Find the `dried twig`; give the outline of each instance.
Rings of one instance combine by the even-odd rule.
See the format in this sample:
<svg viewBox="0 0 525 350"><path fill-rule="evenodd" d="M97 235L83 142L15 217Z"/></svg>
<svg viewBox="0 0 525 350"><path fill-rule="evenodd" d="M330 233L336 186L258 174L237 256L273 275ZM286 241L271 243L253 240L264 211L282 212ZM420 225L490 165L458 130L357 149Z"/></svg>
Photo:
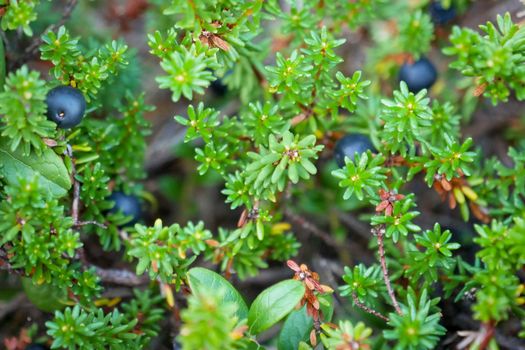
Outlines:
<svg viewBox="0 0 525 350"><path fill-rule="evenodd" d="M62 18L57 22L50 25L44 30L42 34L44 34L50 31L54 31L64 24L70 17L78 2L78 0L68 0L66 4L63 7ZM35 37L33 41L29 44L23 54L16 60L16 64L20 65L35 56L38 52L40 46L43 42L42 35Z"/></svg>
<svg viewBox="0 0 525 350"><path fill-rule="evenodd" d="M150 280L147 275L138 276L134 273L130 271L122 269L106 269L92 265L95 269L96 273L100 278L102 282L117 284L122 286L135 287L144 285L149 284Z"/></svg>
<svg viewBox="0 0 525 350"><path fill-rule="evenodd" d="M20 293L8 301L8 302L0 304L0 320L7 316L13 312L20 309L22 305L28 302L27 298L25 294L26 293Z"/></svg>
<svg viewBox="0 0 525 350"><path fill-rule="evenodd" d="M14 274L20 275L24 275L24 273L22 269L17 269L12 266L9 260L9 258L6 251L2 249L0 249L0 270L4 270Z"/></svg>
<svg viewBox="0 0 525 350"><path fill-rule="evenodd" d="M387 322L389 321L389 318L385 316L377 311L372 309L360 302L355 292L352 292L352 298L355 305L364 311L377 317Z"/></svg>
<svg viewBox="0 0 525 350"><path fill-rule="evenodd" d="M391 284L386 262L384 246L384 239L385 229L383 225L380 225L372 230L372 233L377 236L378 246L378 250L380 259L380 263L382 268L383 273L383 277L386 285L389 296L396 311L399 315L403 314L401 309L398 303L393 289Z"/></svg>
<svg viewBox="0 0 525 350"><path fill-rule="evenodd" d="M295 224L299 226L306 231L310 232L317 237L321 239L329 246L339 251L341 244L334 239L330 234L320 229L316 226L301 216L292 212L287 208L285 208L284 213L285 217L286 217Z"/></svg>
<svg viewBox="0 0 525 350"><path fill-rule="evenodd" d="M95 225L101 228L106 229L107 227L107 225L91 220L87 220L89 221L78 221L72 226L79 227L87 225Z"/></svg>

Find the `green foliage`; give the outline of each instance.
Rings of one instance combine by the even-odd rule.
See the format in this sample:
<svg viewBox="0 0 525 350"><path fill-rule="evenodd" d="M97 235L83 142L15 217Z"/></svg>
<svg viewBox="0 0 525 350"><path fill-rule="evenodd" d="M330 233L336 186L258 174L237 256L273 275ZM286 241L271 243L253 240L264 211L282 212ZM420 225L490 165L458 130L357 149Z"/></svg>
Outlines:
<svg viewBox="0 0 525 350"><path fill-rule="evenodd" d="M433 230L428 230L420 234L415 234L415 241L417 245L412 245L410 249L409 260L411 264L406 273L409 278L415 277L417 278L427 273L426 280L438 280L438 269L442 269L442 273L446 274L450 273L455 264L455 260L452 257L452 251L458 249L461 245L449 242L453 236L450 231L446 230L442 232L440 226L436 223Z"/></svg>
<svg viewBox="0 0 525 350"><path fill-rule="evenodd" d="M525 30L523 26L513 23L510 14L506 12L504 16L497 15L497 26L490 22L480 26L484 35L468 28L454 27L450 39L452 46L448 47L443 50L446 55L457 56L451 67L461 71L463 75L475 78L478 86L482 87L484 96L489 97L494 105L501 101L507 101L511 90L515 92L516 96L519 100L525 99L525 89L522 83L525 78L523 66L525 54Z"/></svg>
<svg viewBox="0 0 525 350"><path fill-rule="evenodd" d="M242 333L238 335L234 332L236 328L242 325L242 321L236 316L237 306L234 302L220 302L225 299L222 294L225 291L221 289L216 290L206 289L194 293L188 300L188 308L182 312L181 316L184 323L178 338L182 344L182 349L186 350L197 349L208 349L212 350L227 349L242 349L245 342L242 338Z"/></svg>
<svg viewBox="0 0 525 350"><path fill-rule="evenodd" d="M78 232L72 231L72 219L64 216L64 207L48 193L42 191L36 179L30 180L20 178L16 185L7 186L4 190L7 197L0 205L0 215L3 219L0 223L1 244L10 246L8 253L13 256L10 262L14 268L21 268L36 284L49 283L62 290L69 290L78 297L87 299L97 294L101 288L97 285L97 279L90 270L83 271L73 259L76 250L82 246Z"/></svg>
<svg viewBox="0 0 525 350"><path fill-rule="evenodd" d="M523 217L517 217L510 227L500 222L494 221L489 225L475 227L480 237L475 238L475 242L480 245L481 249L477 254L487 269L475 275L475 279L482 288L476 295L477 301L474 307L475 318L485 322L492 320L507 320L510 309L520 313L519 306L522 302L520 296L522 287L515 273L524 263L524 257L523 253L524 243L523 236L525 232L525 222Z"/></svg>
<svg viewBox="0 0 525 350"><path fill-rule="evenodd" d="M513 133L508 133L509 155L489 158L477 142L476 132L461 133L476 108L476 97L482 94L496 105L514 96L525 100L525 28L506 14L476 30L454 26L448 40L437 34L428 11L429 1L383 0L329 1L219 1L151 0L145 14L147 44L162 72L154 81L183 107L174 120L186 130L184 154L177 162L189 192L176 206L183 218L196 220L194 185L219 190L239 221L219 227L210 222L166 223L146 217L133 227L125 226L132 218L112 211L111 192L119 191L140 197L146 210L159 204L148 191L158 189L155 176L148 178L144 165L153 107L145 101L158 101L144 89L142 67L156 71L121 40L104 41L116 33L97 32L89 18L100 2L84 2L67 26L52 22L50 12L61 7L52 2L0 0L1 25L0 75L0 270L22 276L26 294L38 307L56 313L46 325L53 349L136 349L149 347L154 336L174 331L163 329L166 308L181 308L181 324L175 337L185 349L262 349L262 333L273 327L280 327L279 337L268 342L280 350L315 348L320 341L326 349L432 349L444 346L441 316L462 299L473 298L470 317L481 323L479 332L525 317L521 275L525 261L525 155L519 118L512 119ZM58 85L76 86L87 98L87 115L75 129L59 130L46 117L46 92ZM438 82L431 90L412 94L405 83L394 79L401 63L428 55L440 63L440 51L455 58L451 66L466 78L446 74L441 63ZM237 283L291 259L311 237L301 255L314 252L319 274L289 260L290 273L254 297L237 291ZM352 155L339 170L332 161L335 143L348 132L369 135L376 149ZM455 224L457 207L468 228L470 215L479 221L473 240L438 222L442 217ZM126 302L98 298L122 282L134 292ZM335 311L338 324L332 324L333 303L328 292L342 280L337 293L348 298ZM106 270L99 265L90 249L108 251L114 265ZM208 89L219 77L229 92L218 99ZM360 243L374 251L377 261L366 261L359 256ZM468 0L442 1L461 13L467 9ZM28 64L37 45L43 64ZM458 255L469 249L477 251L474 261ZM370 318L348 312L345 307L361 308ZM116 21L125 32L126 13ZM444 291L431 300L429 290ZM445 204L434 203L435 191ZM335 256L324 260L326 250ZM352 228L347 235L344 223Z"/></svg>
<svg viewBox="0 0 525 350"><path fill-rule="evenodd" d="M40 0L10 0L5 4L7 8L5 13L2 17L0 24L2 30L13 30L18 28L22 29L25 35L32 36L33 32L29 24L37 19L37 14L34 8L39 4ZM3 0L0 4L4 5Z"/></svg>
<svg viewBox="0 0 525 350"><path fill-rule="evenodd" d="M0 112L3 122L0 127L2 137L5 136L12 152L20 146L26 156L33 150L40 156L45 146L42 138L51 138L55 136L56 124L46 118L44 114L46 110L45 99L47 91L44 81L40 79L40 73L33 71L29 71L28 66L24 66L14 73L10 73L7 78L4 91L0 92Z"/></svg>
<svg viewBox="0 0 525 350"><path fill-rule="evenodd" d="M439 337L445 333L446 329L439 324L440 314L431 312L431 301L427 299L427 291L425 288L422 292L419 298L419 303L412 294L408 294L407 305L402 307L403 315L391 313L389 324L392 328L383 332L386 339L395 339L398 341L394 349L406 349L410 350L421 349L434 349Z"/></svg>
<svg viewBox="0 0 525 350"><path fill-rule="evenodd" d="M283 318L292 311L298 302L302 299L305 292L303 284L294 280L285 280L266 289L259 294L250 307L248 317L249 332L252 334L257 334L269 328Z"/></svg>
<svg viewBox="0 0 525 350"><path fill-rule="evenodd" d="M152 227L146 227L139 224L135 225L135 230L129 240L129 247L127 253L130 257L138 258L136 273L140 275L147 271L152 279L159 277L162 281L180 286L181 280L186 274L187 268L194 260L195 256L188 258L185 253L190 249L195 255L205 250L204 240L211 238L211 233L204 229L204 224L201 222L196 225L190 222L186 227L182 228L177 224L166 227L162 225L162 221L159 218ZM173 254L175 250L178 254Z"/></svg>
<svg viewBox="0 0 525 350"><path fill-rule="evenodd" d="M413 54L415 59L419 59L420 55L429 51L434 29L431 20L430 15L424 13L420 10L419 10L403 17L402 18L399 25L400 39L400 45L403 51Z"/></svg>
<svg viewBox="0 0 525 350"><path fill-rule="evenodd" d="M188 282L192 291L197 294L205 294L209 291L216 290L222 290L223 293L217 301L221 303L234 303L237 307L235 313L240 320L246 319L248 315L248 308L241 295L229 282L220 275L212 271L202 268L197 267L189 270L188 273Z"/></svg>
<svg viewBox="0 0 525 350"><path fill-rule="evenodd" d="M322 327L325 333L322 333L321 337L323 344L327 349L332 350L347 346L362 348L366 348L367 344L369 344L369 338L372 333L372 329L367 327L362 322L358 322L355 326L349 321L340 321L337 329L332 329L327 325Z"/></svg>
<svg viewBox="0 0 525 350"><path fill-rule="evenodd" d="M261 146L259 153L249 152L248 155L251 159L251 163L246 168L245 183L250 186L250 194L254 195L258 198L269 199L264 195L267 190L273 193L277 190L282 192L288 181L294 184L298 182L300 178L307 180L312 175L317 174L317 169L311 161L317 159L317 153L323 149L323 145L315 145L316 141L315 136L311 135L301 139L298 135L294 135L287 131L282 135L282 139L278 140L276 136L271 134L268 141L269 147L265 148Z"/></svg>
<svg viewBox="0 0 525 350"><path fill-rule="evenodd" d="M375 265L367 268L363 264L359 264L352 269L348 267L343 268L345 273L342 277L346 285L340 287L341 295L344 296L351 296L355 293L359 300L370 302L385 290L382 279L382 273L379 266Z"/></svg>
<svg viewBox="0 0 525 350"><path fill-rule="evenodd" d="M70 349L82 348L88 346L97 349L109 348L110 349L127 349L138 336L132 332L133 328L136 324L138 320L127 320L125 316L116 310L106 316L100 308L97 312L88 312L83 310L77 305L72 309L67 307L64 313L57 311L53 320L46 323L48 329L48 333L55 339L51 348L57 348L66 347Z"/></svg>
<svg viewBox="0 0 525 350"><path fill-rule="evenodd" d="M128 63L126 54L127 50L127 46L121 42L113 41L101 47L96 51L86 52L79 47L79 38L71 38L67 29L62 25L56 33L50 31L43 36L44 43L41 47L41 59L52 62L54 66L50 71L53 76L62 83L67 85L71 84L83 92L88 102L96 97L104 81L114 75Z"/></svg>
<svg viewBox="0 0 525 350"><path fill-rule="evenodd" d="M156 78L161 88L169 88L173 93L172 99L177 102L182 95L191 100L193 96L193 92L203 94L205 88L209 86L213 76L208 68L214 68L215 61L213 56L207 58L210 54L205 51L198 52L196 46L192 45L188 51L182 46L182 52L175 51L161 62L161 66L169 75L165 77Z"/></svg>
<svg viewBox="0 0 525 350"><path fill-rule="evenodd" d="M432 123L432 112L428 105L430 100L426 96L426 90L421 91L415 95L409 91L406 83L402 81L400 84L400 90L393 91L394 100L382 100L384 107L381 114L381 118L384 122L384 128L383 135L384 139L389 141L384 147L392 153L400 153L403 157L408 153L412 154L415 153L416 141L424 142L423 131L429 128Z"/></svg>
<svg viewBox="0 0 525 350"><path fill-rule="evenodd" d="M338 185L346 189L343 195L343 199L348 199L355 193L356 197L361 200L365 197L365 193L370 197L375 197L377 188L384 187L383 182L386 178L385 174L386 170L385 168L380 166L384 163L385 159L382 155L376 156L372 155L370 151L367 152L360 155L356 153L354 161L349 161L348 157L345 160L346 164L344 168L335 170L332 173L333 176L341 180Z"/></svg>
<svg viewBox="0 0 525 350"><path fill-rule="evenodd" d="M22 148L15 149L14 151L8 146L6 138L0 138L0 156L3 166L3 175L7 183L15 185L19 183L19 178L24 177L30 179L35 178L41 188L44 189L54 197L63 197L71 187L71 182L63 159L52 150L46 147L40 155L34 154L24 155Z"/></svg>

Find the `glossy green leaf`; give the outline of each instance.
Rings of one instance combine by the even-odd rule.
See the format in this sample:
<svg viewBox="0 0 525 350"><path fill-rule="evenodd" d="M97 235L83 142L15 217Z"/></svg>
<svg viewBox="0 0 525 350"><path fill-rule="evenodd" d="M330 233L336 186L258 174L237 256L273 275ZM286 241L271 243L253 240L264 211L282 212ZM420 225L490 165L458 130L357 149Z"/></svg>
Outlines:
<svg viewBox="0 0 525 350"><path fill-rule="evenodd" d="M248 318L248 323L251 334L257 334L269 328L273 325L278 322L291 312L304 295L304 287L301 282L294 280L285 280L274 285L266 289L257 296L250 308Z"/></svg>
<svg viewBox="0 0 525 350"><path fill-rule="evenodd" d="M201 290L212 291L222 289L225 291L222 301L227 302L233 302L239 306L236 313L240 320L248 318L248 308L244 300L238 291L224 278L220 275L210 270L196 266L188 271L188 280L192 291L197 292Z"/></svg>
<svg viewBox="0 0 525 350"><path fill-rule="evenodd" d="M62 309L66 306L65 302L67 302L67 294L65 290L61 291L55 286L47 284L37 285L29 278L22 278L21 280L24 291L28 299L39 309L46 312L51 312Z"/></svg>
<svg viewBox="0 0 525 350"><path fill-rule="evenodd" d="M50 149L44 149L41 155L36 155L34 152L27 156L23 155L21 148L12 152L5 139L0 139L0 163L2 166L1 174L7 181L12 183L17 182L19 177L30 178L37 176L40 183L41 187L56 197L64 196L71 187L71 180L62 158Z"/></svg>
<svg viewBox="0 0 525 350"><path fill-rule="evenodd" d="M307 314L306 307L305 305L299 310L293 311L287 318L282 327L278 340L278 345L277 343L278 350L293 350L297 349L301 341L308 341L310 332L313 326L313 318Z"/></svg>

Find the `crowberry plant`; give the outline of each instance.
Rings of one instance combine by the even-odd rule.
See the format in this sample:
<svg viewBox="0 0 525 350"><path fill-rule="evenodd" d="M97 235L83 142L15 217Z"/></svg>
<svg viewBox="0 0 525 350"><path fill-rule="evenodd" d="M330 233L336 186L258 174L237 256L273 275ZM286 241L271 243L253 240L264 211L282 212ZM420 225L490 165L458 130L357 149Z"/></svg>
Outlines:
<svg viewBox="0 0 525 350"><path fill-rule="evenodd" d="M0 338L7 349L149 349L228 350L232 349L327 350L524 349L525 325L525 157L523 101L525 97L525 32L523 7L515 1L425 0L286 1L270 0L182 0L76 1L0 0Z"/></svg>

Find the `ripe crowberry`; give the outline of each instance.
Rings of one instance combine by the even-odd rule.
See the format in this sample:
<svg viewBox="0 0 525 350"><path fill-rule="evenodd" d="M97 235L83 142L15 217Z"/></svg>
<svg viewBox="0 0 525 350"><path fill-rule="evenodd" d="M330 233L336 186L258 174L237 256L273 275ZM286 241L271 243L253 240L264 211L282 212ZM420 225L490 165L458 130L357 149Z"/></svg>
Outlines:
<svg viewBox="0 0 525 350"><path fill-rule="evenodd" d="M141 217L142 213L141 203L137 197L132 195L128 195L122 192L115 191L107 199L115 202L113 208L108 212L113 213L120 212L126 216L130 216L132 218L125 226L133 225L139 221Z"/></svg>
<svg viewBox="0 0 525 350"><path fill-rule="evenodd" d="M46 346L41 344L35 343L33 343L26 346L25 350L48 350L50 349Z"/></svg>
<svg viewBox="0 0 525 350"><path fill-rule="evenodd" d="M228 91L228 89L226 85L223 82L221 78L219 78L211 82L210 87L211 91L218 97L222 97L226 95Z"/></svg>
<svg viewBox="0 0 525 350"><path fill-rule="evenodd" d="M455 7L451 4L448 8L444 8L440 0L436 0L431 3L429 9L433 22L437 24L444 24L450 22L456 15Z"/></svg>
<svg viewBox="0 0 525 350"><path fill-rule="evenodd" d="M401 68L399 74L399 81L405 81L408 87L409 91L416 93L424 89L428 89L434 84L437 79L437 71L433 64L426 58L423 57L417 61L413 63L405 63Z"/></svg>
<svg viewBox="0 0 525 350"><path fill-rule="evenodd" d="M77 89L70 86L58 86L49 91L46 98L47 110L47 118L55 122L59 128L67 129L75 126L79 124L83 118L86 106L86 101L82 93Z"/></svg>
<svg viewBox="0 0 525 350"><path fill-rule="evenodd" d="M355 153L362 154L368 150L375 151L375 149L372 143L368 137L362 134L349 134L338 140L335 146L334 153L335 160L338 166L341 168L345 166L345 157L347 157L353 161L355 157Z"/></svg>

